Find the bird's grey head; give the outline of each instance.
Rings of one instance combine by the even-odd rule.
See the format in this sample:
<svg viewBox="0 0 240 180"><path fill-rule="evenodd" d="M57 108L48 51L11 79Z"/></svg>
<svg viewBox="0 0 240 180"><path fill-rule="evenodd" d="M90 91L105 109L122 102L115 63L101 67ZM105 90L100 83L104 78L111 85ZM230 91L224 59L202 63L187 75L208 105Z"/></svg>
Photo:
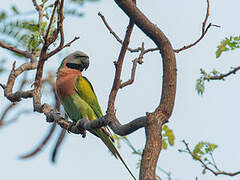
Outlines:
<svg viewBox="0 0 240 180"><path fill-rule="evenodd" d="M73 69L76 69L82 72L85 68L85 70L88 68L89 64L89 59L88 55L83 52L79 51L75 51L77 52L72 53L66 57L65 56L65 61L66 67Z"/></svg>

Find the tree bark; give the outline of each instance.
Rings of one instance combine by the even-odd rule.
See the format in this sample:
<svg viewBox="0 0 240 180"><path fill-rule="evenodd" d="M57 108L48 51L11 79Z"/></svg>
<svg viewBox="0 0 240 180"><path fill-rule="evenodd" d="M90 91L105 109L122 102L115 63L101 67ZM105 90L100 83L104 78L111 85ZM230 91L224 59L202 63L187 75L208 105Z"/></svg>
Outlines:
<svg viewBox="0 0 240 180"><path fill-rule="evenodd" d="M129 17L149 38L153 40L159 49L162 57L163 65L163 77L161 97L160 104L153 113L147 113L147 126L145 127L146 139L146 144L143 152L140 169L140 180L152 180L156 179L156 168L157 162L161 149L162 136L161 135L161 128L163 124L167 122L172 113L174 105L176 90L176 84L177 74L175 53L174 52L170 42L161 30L147 19L147 17L129 0L115 0L116 3Z"/></svg>

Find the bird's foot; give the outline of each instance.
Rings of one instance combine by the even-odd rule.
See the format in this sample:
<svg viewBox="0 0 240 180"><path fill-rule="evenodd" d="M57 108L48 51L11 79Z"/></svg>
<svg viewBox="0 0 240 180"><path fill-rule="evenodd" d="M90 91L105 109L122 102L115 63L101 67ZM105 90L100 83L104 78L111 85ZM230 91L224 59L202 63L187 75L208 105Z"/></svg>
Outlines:
<svg viewBox="0 0 240 180"><path fill-rule="evenodd" d="M87 133L86 129L82 128L83 127L79 124L80 122L79 120L76 124L77 129L79 130L80 134L82 134L82 138L85 138L86 137L86 133Z"/></svg>
<svg viewBox="0 0 240 180"><path fill-rule="evenodd" d="M77 124L74 122L70 122L70 123L67 128L67 131L70 135L71 131L71 128Z"/></svg>

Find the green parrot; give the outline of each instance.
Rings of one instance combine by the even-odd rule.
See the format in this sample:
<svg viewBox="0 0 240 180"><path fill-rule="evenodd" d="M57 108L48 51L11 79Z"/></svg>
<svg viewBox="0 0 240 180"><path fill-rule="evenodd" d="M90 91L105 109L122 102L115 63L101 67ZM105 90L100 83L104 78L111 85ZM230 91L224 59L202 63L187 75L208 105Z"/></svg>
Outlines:
<svg viewBox="0 0 240 180"><path fill-rule="evenodd" d="M83 118L93 121L103 116L103 114L98 102L96 95L93 89L93 87L89 81L86 77L82 76L82 71L88 68L89 64L89 57L84 53L80 51L77 51L64 58L57 72L56 89L57 95L66 112L71 120L75 123ZM103 141L103 142L116 158L119 158L127 169L133 178L136 179L124 161L114 144L113 139L109 130L107 127L103 127L90 132L95 135Z"/></svg>

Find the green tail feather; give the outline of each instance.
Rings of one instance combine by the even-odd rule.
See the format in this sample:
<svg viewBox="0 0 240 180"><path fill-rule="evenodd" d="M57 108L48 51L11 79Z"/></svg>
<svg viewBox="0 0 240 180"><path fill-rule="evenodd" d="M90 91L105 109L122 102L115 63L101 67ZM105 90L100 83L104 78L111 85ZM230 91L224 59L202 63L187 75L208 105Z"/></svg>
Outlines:
<svg viewBox="0 0 240 180"><path fill-rule="evenodd" d="M120 154L113 143L109 136L107 136L101 129L97 129L99 130L96 130L96 132L101 139L108 148L117 159L119 158L126 168L133 178L135 180L136 180L135 176L132 173L125 162L124 161Z"/></svg>

